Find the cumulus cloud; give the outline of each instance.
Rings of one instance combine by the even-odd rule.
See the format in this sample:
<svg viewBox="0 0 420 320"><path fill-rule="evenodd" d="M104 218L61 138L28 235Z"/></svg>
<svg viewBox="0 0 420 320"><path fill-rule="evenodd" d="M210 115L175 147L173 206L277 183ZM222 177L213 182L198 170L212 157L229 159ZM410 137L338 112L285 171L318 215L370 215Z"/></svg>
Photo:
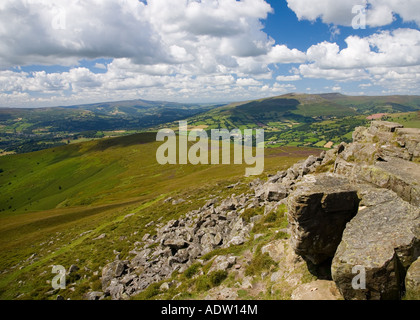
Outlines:
<svg viewBox="0 0 420 320"><path fill-rule="evenodd" d="M353 20L357 13L352 12L353 6L362 5L366 7L366 11L367 25L373 27L384 26L392 23L395 19L395 15L399 15L405 22L416 22L420 27L420 2L416 0L342 0L338 1L334 0L287 0L289 8L294 11L300 20L307 20L314 21L320 18L324 23L347 26L351 26Z"/></svg>
<svg viewBox="0 0 420 320"><path fill-rule="evenodd" d="M15 91L34 93L50 93L59 99L66 95L78 101L79 95L85 95L86 99L94 98L108 90L124 92L128 97L152 92L166 95L191 96L191 91L201 85L210 90L220 90L227 94L227 87L259 84L258 79L271 79L270 63L295 60L298 53L283 46L278 54L275 41L266 34L262 22L273 10L265 0L208 0L204 1L188 0L118 0L110 1L94 0L86 1L74 0L62 1L40 0L2 0L0 5L0 70L6 70L16 66L51 65L69 66L71 71L58 73L30 73L11 71L0 79L0 91L8 95ZM99 75L86 68L80 66L82 60L93 60L93 70L102 71ZM112 61L106 65L95 60L107 57Z"/></svg>
<svg viewBox="0 0 420 320"><path fill-rule="evenodd" d="M241 86L258 86L262 83L254 79L250 78L241 78L237 79L236 83Z"/></svg>
<svg viewBox="0 0 420 320"><path fill-rule="evenodd" d="M368 86L375 85L394 90L407 93L411 90L417 90L420 83L420 31L412 29L399 29L392 31L384 31L362 38L353 35L344 40L348 47L341 49L336 43L324 42L311 46L307 51L307 58L309 63L301 64L298 69L301 76L305 78L316 79L323 79L346 82L366 80L370 81ZM364 83L363 88L369 87Z"/></svg>
<svg viewBox="0 0 420 320"><path fill-rule="evenodd" d="M154 32L153 27L146 18L145 5L137 0L127 0L105 1L98 0L84 1L73 0L63 1L37 0L2 0L0 7L0 42L4 45L0 46L0 65L4 66L37 64L50 65L56 64L67 65L77 64L78 59L94 59L103 57L120 58L127 57L132 58L140 63L152 64L158 61L171 61L171 57L162 42L158 34Z"/></svg>
<svg viewBox="0 0 420 320"><path fill-rule="evenodd" d="M303 51L278 43L265 32L263 22L273 10L265 0L150 0L146 1L132 0L73 0L63 1L41 0L1 0L0 8L0 105L9 106L23 104L46 105L71 104L101 100L121 100L141 97L152 100L161 97L178 100L244 99L296 90L294 85L287 83L307 79L327 79L335 82L364 80L370 84L390 88L398 81L400 90L409 90L419 84L420 46L420 30L402 29L379 32L366 37L350 36L345 39L346 47L341 49L333 40L341 35L338 25L350 25L353 18L352 7L365 2L349 0L288 0L288 5L300 19L314 20L319 19L330 24L331 41L320 42ZM389 24L398 13L404 20L419 23L420 1L371 0L368 9L368 24L372 26ZM65 72L31 72L23 66L58 65L71 67ZM290 75L279 75L278 65L290 65Z"/></svg>
<svg viewBox="0 0 420 320"><path fill-rule="evenodd" d="M297 81L301 80L301 76L299 75L292 75L290 76L278 76L276 77L276 81L281 82Z"/></svg>
<svg viewBox="0 0 420 320"><path fill-rule="evenodd" d="M366 69L382 67L386 68L416 66L420 64L420 31L412 29L398 29L394 31L385 31L363 38L356 36L350 36L345 40L347 47L341 50L336 43L324 42L311 46L307 51L307 57L311 64L301 65L300 70L301 74L311 77L341 78L350 80L354 80L354 77L360 78Z"/></svg>
<svg viewBox="0 0 420 320"><path fill-rule="evenodd" d="M208 52L218 54L223 62L223 56L245 57L262 55L269 51L273 43L262 30L261 19L265 19L272 9L265 0L226 0L222 1L210 0L206 1L182 0L150 0L146 2L135 0L122 0L108 1L96 0L84 1L74 0L62 1L40 0L2 0L0 6L0 42L4 45L0 46L0 66L6 67L15 65L48 64L75 65L79 59L95 59L104 57L115 58L131 58L135 63L150 65L161 63L175 64L201 60Z"/></svg>

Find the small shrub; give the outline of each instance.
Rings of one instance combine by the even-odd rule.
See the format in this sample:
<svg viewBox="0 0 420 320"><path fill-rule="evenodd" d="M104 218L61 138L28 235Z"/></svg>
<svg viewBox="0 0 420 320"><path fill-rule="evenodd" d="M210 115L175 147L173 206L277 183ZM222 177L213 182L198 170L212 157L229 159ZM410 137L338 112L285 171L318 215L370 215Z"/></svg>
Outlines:
<svg viewBox="0 0 420 320"><path fill-rule="evenodd" d="M185 271L185 273L184 274L186 278L190 279L195 275L196 275L198 271L201 266L201 264L200 263L196 263L192 265Z"/></svg>
<svg viewBox="0 0 420 320"><path fill-rule="evenodd" d="M202 275L204 276L199 277L196 282L196 287L197 291L206 291L210 289L211 287L211 285L209 279L206 275Z"/></svg>
<svg viewBox="0 0 420 320"><path fill-rule="evenodd" d="M333 167L335 163L335 160L329 160L329 161L322 165L316 168L315 172L318 173L323 173L327 172L332 171Z"/></svg>
<svg viewBox="0 0 420 320"><path fill-rule="evenodd" d="M136 296L135 297L136 300L149 300L151 299L159 294L160 294L160 287L161 283L152 283L147 289Z"/></svg>
<svg viewBox="0 0 420 320"><path fill-rule="evenodd" d="M210 273L209 278L212 287L216 287L220 285L227 277L228 276L228 272L223 270L218 270L220 271L217 271Z"/></svg>
<svg viewBox="0 0 420 320"><path fill-rule="evenodd" d="M257 250L257 252L254 256L252 260L250 265L248 265L245 271L245 275L247 276L254 275L259 275L262 271L269 270L271 266L275 266L278 264L268 255L270 254L266 253L262 254L260 250Z"/></svg>

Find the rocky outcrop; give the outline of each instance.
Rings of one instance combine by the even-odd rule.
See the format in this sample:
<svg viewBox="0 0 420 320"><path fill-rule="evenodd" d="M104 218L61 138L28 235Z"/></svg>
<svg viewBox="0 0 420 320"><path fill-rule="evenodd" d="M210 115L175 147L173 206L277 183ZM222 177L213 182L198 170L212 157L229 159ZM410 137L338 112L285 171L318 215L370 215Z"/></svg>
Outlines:
<svg viewBox="0 0 420 320"><path fill-rule="evenodd" d="M415 162L419 159L420 129L405 129L401 124L377 121L368 128L357 128L353 135L354 143L344 146L343 150L337 154L334 170L335 173L349 178L357 189L361 198L361 207L356 217L347 225L332 264L332 275L345 299L400 299L405 289L404 283L407 270L420 254L420 184L420 165ZM367 287L360 288L352 283L356 276L355 269L363 271Z"/></svg>
<svg viewBox="0 0 420 320"><path fill-rule="evenodd" d="M347 176L355 182L366 182L371 183L381 188L386 188L394 191L403 199L416 206L420 206L420 164L414 161L420 160L420 129L405 129L401 124L379 121L374 121L370 128L357 128L353 135L354 141L351 145L346 145L343 151L337 157L334 171L338 174Z"/></svg>
<svg viewBox="0 0 420 320"><path fill-rule="evenodd" d="M405 287L404 283L407 270L420 254L420 164L416 163L419 159L420 129L405 129L401 124L377 121L368 128L357 128L353 134L354 142L350 144L341 143L335 150L326 152L322 164L334 162L333 174L308 176L296 184L288 198L289 214L289 226L292 234L291 243L296 252L314 264L319 265L329 258L334 257L331 269L331 274L341 293L347 299L400 299L404 293ZM358 269L362 267L366 288L353 285ZM332 201L325 202L330 193ZM334 216L340 220L332 222Z"/></svg>
<svg viewBox="0 0 420 320"><path fill-rule="evenodd" d="M332 276L346 299L399 299L404 291L404 277L409 266L416 260L420 253L420 209L409 204L401 199L393 192L380 189L372 189L365 193L367 206L361 209L357 215L347 226L344 232L342 240L338 248L332 263ZM355 287L353 283L356 273L354 268L361 268L365 276L366 288ZM373 203L368 202L372 199Z"/></svg>
<svg viewBox="0 0 420 320"><path fill-rule="evenodd" d="M292 246L298 254L309 260L315 264L319 264L333 257L338 246L341 240L342 234L346 225L357 213L359 204L359 200L356 189L351 185L347 179L332 175L326 174L315 176L309 176L297 185L295 190L288 200L288 204L289 210L288 214L289 226L292 234L291 241Z"/></svg>
<svg viewBox="0 0 420 320"><path fill-rule="evenodd" d="M144 290L151 284L169 278L174 271L183 272L199 258L217 248L225 248L235 245L243 244L249 237L249 233L253 226L253 223L246 223L239 211L250 205L250 198L244 194L240 196L227 198L215 207L215 201L209 201L207 205L198 210L190 212L183 218L171 221L156 230L156 235L152 237L149 235L143 238L143 248L130 251L136 256L132 259L125 261L114 261L103 268L102 277L102 290L113 299L125 299ZM216 269L231 265L235 262L231 258L226 261L221 261L217 264Z"/></svg>
<svg viewBox="0 0 420 320"><path fill-rule="evenodd" d="M349 144L343 143L332 149L297 163L288 169L268 177L267 182L257 178L249 184L249 193L238 196L233 195L223 200L211 199L202 207L164 225L156 223L156 231L153 236L147 233L131 252L133 257L124 261L116 260L104 267L102 273L102 288L105 295L115 299L126 299L145 290L149 285L170 278L174 271L182 273L204 255L216 249L240 245L250 240L250 234L254 224L264 218L263 213L243 219L242 214L249 210L262 208L265 216L283 204L287 204L289 227L278 231L287 232L292 236L289 240L274 240L262 247L261 252L270 256L278 264L278 270L271 274L272 292L284 291L284 283L294 298L299 299L338 299L342 296L346 299L400 299L406 290L412 293L419 289L418 273L418 258L420 254L420 129L407 129L396 123L374 121L369 128L357 128L353 135L354 142ZM318 281L302 285L302 274L297 271L305 262L309 264L329 268L327 275L332 277L335 283ZM209 271L232 271L241 257L228 255L213 257ZM230 288L221 287L210 294L210 298L237 299L237 292ZM86 295L88 299L104 298L101 293L96 292ZM242 287L253 287L249 279L242 282ZM169 284L164 282L162 290L168 290ZM232 184L228 189L235 189L238 184ZM357 278L357 272L363 272L362 277ZM355 287L355 279L362 281ZM254 235L254 240L264 235ZM174 200L168 197L167 202Z"/></svg>

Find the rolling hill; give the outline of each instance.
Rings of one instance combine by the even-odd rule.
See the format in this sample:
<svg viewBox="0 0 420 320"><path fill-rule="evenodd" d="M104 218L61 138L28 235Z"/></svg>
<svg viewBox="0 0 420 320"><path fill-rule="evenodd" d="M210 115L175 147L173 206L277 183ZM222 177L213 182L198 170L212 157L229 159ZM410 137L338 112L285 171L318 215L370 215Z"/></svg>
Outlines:
<svg viewBox="0 0 420 320"><path fill-rule="evenodd" d="M374 114L393 114L420 111L420 96L397 96L361 97L347 96L337 93L315 94L305 94L291 93L286 95L250 101L238 102L227 105L182 104L169 102L138 100L100 103L66 107L31 109L0 109L0 153L14 152L23 153L86 140L132 134L141 131L151 131L159 129L178 126L177 120L186 119L191 126L208 130L221 128L234 129L264 128L269 147L290 146L322 147L327 144L336 144L343 141L350 142L353 128L368 124L367 116Z"/></svg>
<svg viewBox="0 0 420 320"><path fill-rule="evenodd" d="M343 141L351 142L351 134L355 127L367 125L369 121L366 119L370 115L378 113L394 114L412 112L410 116L415 121L419 120L416 111L420 110L420 96L351 97L336 93L318 94L300 94L292 93L281 96L251 101L240 102L212 109L206 112L190 117L187 122L193 127L200 127L208 130L221 128L234 129L261 128L265 130L268 147L291 146L322 147L328 143L337 144ZM176 122L156 127L158 128L176 126Z"/></svg>
<svg viewBox="0 0 420 320"><path fill-rule="evenodd" d="M122 259L129 254L133 244L154 230L153 224L157 221L165 223L203 205L212 197L223 197L232 191L227 187L241 179L242 184L234 189L237 193L247 189L251 178L244 178L245 165L170 165L160 166L156 160L156 150L161 143L155 141L156 133L143 133L122 137L92 141L52 148L31 153L0 157L0 299L54 299L51 289L51 265L63 265L67 268L76 263L83 264L89 272L88 278L68 280L77 282L76 290L66 290L66 298L79 299L89 290L100 288L100 270L118 252ZM298 160L320 152L316 149L287 147L268 150L265 155L265 175L285 169Z"/></svg>

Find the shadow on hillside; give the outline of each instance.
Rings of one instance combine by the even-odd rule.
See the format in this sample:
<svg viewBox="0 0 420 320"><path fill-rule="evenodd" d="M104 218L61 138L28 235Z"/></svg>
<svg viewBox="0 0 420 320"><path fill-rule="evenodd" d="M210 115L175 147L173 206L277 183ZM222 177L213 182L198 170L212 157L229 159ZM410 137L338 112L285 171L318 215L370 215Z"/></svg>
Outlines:
<svg viewBox="0 0 420 320"><path fill-rule="evenodd" d="M242 111L248 114L260 114L264 112L283 112L283 113L291 111L296 110L300 103L297 99L279 99L273 98L271 99L267 99L263 101L256 101L239 106L237 109Z"/></svg>
<svg viewBox="0 0 420 320"><path fill-rule="evenodd" d="M142 133L125 136L113 138L97 140L97 144L88 150L92 152L97 151L104 151L109 148L116 147L125 147L154 142L156 141L156 132L145 132L147 133Z"/></svg>

